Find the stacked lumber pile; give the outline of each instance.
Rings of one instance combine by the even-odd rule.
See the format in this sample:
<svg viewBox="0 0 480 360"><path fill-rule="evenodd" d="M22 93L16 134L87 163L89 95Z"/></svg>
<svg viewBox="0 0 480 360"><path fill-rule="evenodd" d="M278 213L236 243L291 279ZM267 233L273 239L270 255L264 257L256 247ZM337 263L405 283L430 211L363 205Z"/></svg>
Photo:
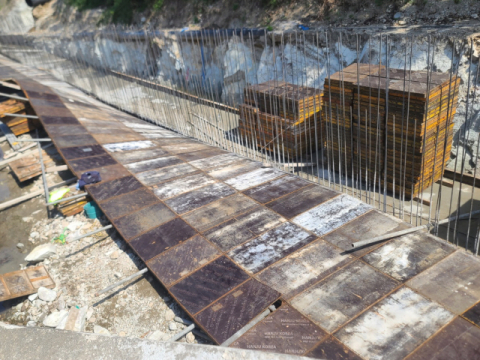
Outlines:
<svg viewBox="0 0 480 360"><path fill-rule="evenodd" d="M316 140L315 136L320 137L320 128L321 124L320 115L322 94L318 89L300 86L284 82L274 81L270 81L245 88L244 95L245 103L240 106L240 123L239 127L240 133L248 139L255 139L255 145L284 155L293 158L305 153L309 153L316 148Z"/></svg>
<svg viewBox="0 0 480 360"><path fill-rule="evenodd" d="M13 99L9 99L0 103L0 120L4 123L10 128L14 135L18 136L29 132L40 127L40 123L38 119L34 119L8 116L4 115L5 113L25 115L29 114L33 115L34 113L29 104L19 100Z"/></svg>
<svg viewBox="0 0 480 360"><path fill-rule="evenodd" d="M333 74L325 79L322 114L324 120L325 138L328 145L329 157L334 160L331 165L333 170L338 171L341 163L342 169L342 173L351 174L352 170L352 163L355 150L355 145L354 140L358 135L358 129L353 127L352 121L354 113L352 107L354 99L354 94L358 92L357 82L366 78L370 75L374 75L386 67L375 65L354 63L341 71Z"/></svg>
<svg viewBox="0 0 480 360"><path fill-rule="evenodd" d="M73 199L58 203L56 207L62 214L62 215L66 217L75 215L82 212L84 210L83 208L91 199L87 194L83 197ZM79 194L84 191L73 190L66 194L65 197L66 198L72 197Z"/></svg>
<svg viewBox="0 0 480 360"><path fill-rule="evenodd" d="M456 110L460 78L440 73L432 73L428 81L426 71L415 71L407 72L397 69L381 70L376 73L361 77L353 83L352 120L351 125L353 149L347 154L352 156L354 174L361 177L362 181L375 184L394 192L395 196L403 194L408 198L417 195L440 178L444 164L449 160L453 136L453 120ZM336 143L327 143L327 147L334 151L339 147ZM336 123L326 119L328 127ZM328 105L324 97L324 108Z"/></svg>

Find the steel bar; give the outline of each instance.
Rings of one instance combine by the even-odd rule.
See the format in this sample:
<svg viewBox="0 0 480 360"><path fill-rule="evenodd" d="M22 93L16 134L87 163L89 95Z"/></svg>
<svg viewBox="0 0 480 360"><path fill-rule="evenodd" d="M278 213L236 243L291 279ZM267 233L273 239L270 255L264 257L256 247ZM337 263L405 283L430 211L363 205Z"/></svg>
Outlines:
<svg viewBox="0 0 480 360"><path fill-rule="evenodd" d="M431 222L426 224L400 231L365 240L354 243L351 244L352 248L358 248L376 243L396 237L397 237L411 233L416 232L423 229L432 229L435 224ZM438 221L438 225L445 224L455 220L458 218L459 220L468 219L469 217L480 213L480 210L469 213L463 214L459 216L454 216Z"/></svg>
<svg viewBox="0 0 480 360"><path fill-rule="evenodd" d="M29 99L27 99L27 98L15 95L3 93L0 92L0 96L2 96L13 99L23 101L27 101L28 103Z"/></svg>
<svg viewBox="0 0 480 360"><path fill-rule="evenodd" d="M67 240L68 243L72 242L77 241L81 239L95 234L112 228L114 226L112 225L107 225L107 226L100 228L82 235L76 237L72 239Z"/></svg>
<svg viewBox="0 0 480 360"><path fill-rule="evenodd" d="M17 142L49 142L53 141L49 138L38 138L33 139L17 139Z"/></svg>
<svg viewBox="0 0 480 360"><path fill-rule="evenodd" d="M169 340L171 342L177 341L178 340L189 333L194 329L196 325L193 323L177 334L173 335Z"/></svg>
<svg viewBox="0 0 480 360"><path fill-rule="evenodd" d="M16 90L21 90L21 87L17 85L9 83L10 82L0 81L0 85Z"/></svg>
<svg viewBox="0 0 480 360"><path fill-rule="evenodd" d="M115 283L96 293L95 294L96 297L109 291L129 281L134 278L142 275L148 272L149 271L148 268L144 268L144 269L137 272Z"/></svg>
<svg viewBox="0 0 480 360"><path fill-rule="evenodd" d="M29 115L15 114L5 113L2 115L6 116L15 117L26 118L35 119L39 119L39 117L34 115Z"/></svg>
<svg viewBox="0 0 480 360"><path fill-rule="evenodd" d="M271 309L267 309L259 315L252 320L245 326L229 338L221 344L219 345L223 347L227 347L229 346L244 334L250 329L265 318L271 313Z"/></svg>
<svg viewBox="0 0 480 360"><path fill-rule="evenodd" d="M49 196L49 191L46 176L45 166L43 160L43 153L42 155L43 150L42 150L40 142L37 142L37 144L39 155L39 159L41 167L42 177L45 195L46 202L48 202ZM38 135L38 131L37 129L37 133Z"/></svg>
<svg viewBox="0 0 480 360"><path fill-rule="evenodd" d="M47 206L54 205L62 202L71 200L76 199L81 197L86 196L89 194L85 192L70 197L61 199L53 202L48 202L48 196L46 197L47 201L44 205Z"/></svg>

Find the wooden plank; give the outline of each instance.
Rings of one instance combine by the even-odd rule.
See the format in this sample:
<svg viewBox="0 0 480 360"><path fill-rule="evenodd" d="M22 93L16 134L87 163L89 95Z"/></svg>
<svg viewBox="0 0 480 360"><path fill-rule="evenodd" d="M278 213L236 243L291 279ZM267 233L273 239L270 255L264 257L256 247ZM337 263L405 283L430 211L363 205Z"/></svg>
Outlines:
<svg viewBox="0 0 480 360"><path fill-rule="evenodd" d="M480 188L480 178L479 176L475 177L472 175L464 173L462 179L462 183L467 184L473 186L474 184L476 188ZM448 179L455 180L455 182L459 182L462 176L461 173L448 169L445 169L444 173L444 177Z"/></svg>
<svg viewBox="0 0 480 360"><path fill-rule="evenodd" d="M229 185L230 185L234 188L241 191L258 185L265 182L275 179L281 176L285 175L285 173L279 170L272 168L261 168L229 179L224 182Z"/></svg>

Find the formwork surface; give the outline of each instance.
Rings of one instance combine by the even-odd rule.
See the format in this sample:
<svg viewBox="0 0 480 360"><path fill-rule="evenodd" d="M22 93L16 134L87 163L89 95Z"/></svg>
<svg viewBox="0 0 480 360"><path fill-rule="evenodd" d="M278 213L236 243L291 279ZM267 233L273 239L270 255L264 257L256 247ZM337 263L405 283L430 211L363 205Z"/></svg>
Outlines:
<svg viewBox="0 0 480 360"><path fill-rule="evenodd" d="M144 122L91 99L69 86L41 72L0 59L0 78L14 78L23 89L26 97L38 99L33 106L48 134L72 171L79 177L85 171L100 171L103 181L86 188L123 238L194 321L217 343L222 343L281 298L282 305L230 345L235 347L329 359L381 359L480 358L480 304L480 260L425 233L407 235L351 253L351 243L406 228L408 224L380 212L354 198L219 149ZM144 138L145 128L154 130L155 138Z"/></svg>

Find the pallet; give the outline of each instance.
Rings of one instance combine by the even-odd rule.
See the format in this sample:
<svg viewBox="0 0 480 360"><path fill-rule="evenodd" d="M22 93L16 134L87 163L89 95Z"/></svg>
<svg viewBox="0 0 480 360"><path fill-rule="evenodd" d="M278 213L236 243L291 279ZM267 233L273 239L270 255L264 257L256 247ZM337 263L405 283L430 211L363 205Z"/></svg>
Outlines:
<svg viewBox="0 0 480 360"><path fill-rule="evenodd" d="M29 295L37 292L38 288L43 287L49 288L51 289L55 287L55 283L46 270L43 265L30 268L24 270L16 271L0 275L0 303L3 301Z"/></svg>

